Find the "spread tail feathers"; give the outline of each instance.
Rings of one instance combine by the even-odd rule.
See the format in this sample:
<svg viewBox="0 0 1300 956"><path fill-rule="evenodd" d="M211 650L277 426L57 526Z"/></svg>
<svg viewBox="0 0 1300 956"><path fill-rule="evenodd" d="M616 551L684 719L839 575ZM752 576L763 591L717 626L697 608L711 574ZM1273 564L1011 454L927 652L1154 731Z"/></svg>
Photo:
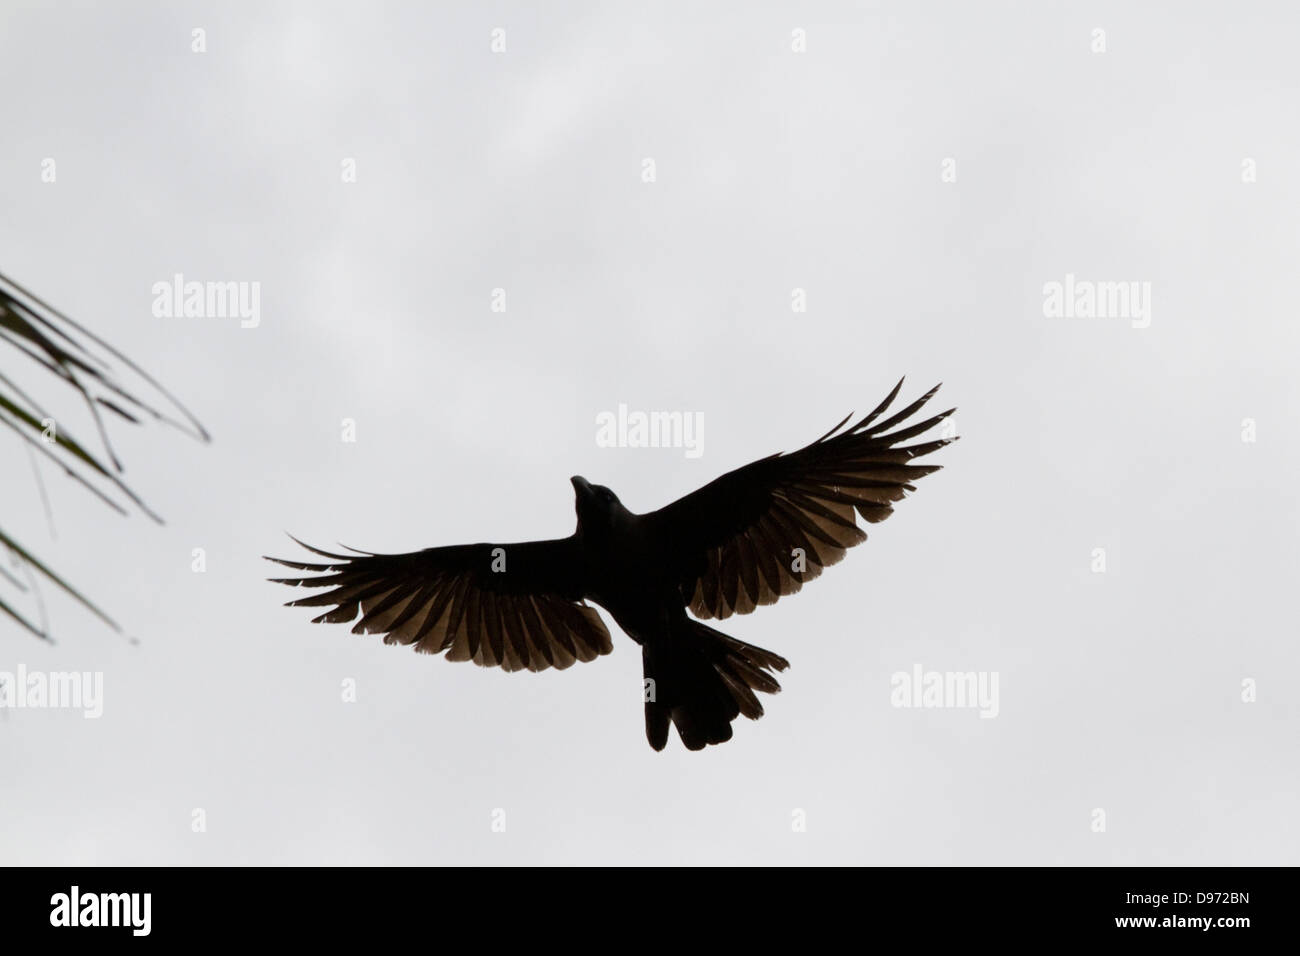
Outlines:
<svg viewBox="0 0 1300 956"><path fill-rule="evenodd" d="M687 618L667 639L643 645L646 732L650 744L657 752L666 746L670 722L676 726L683 743L689 750L701 750L707 745L725 742L732 737L731 723L739 714L756 720L765 712L754 691L776 694L781 688L771 672L785 670L789 663L781 656L733 638L699 622Z"/></svg>

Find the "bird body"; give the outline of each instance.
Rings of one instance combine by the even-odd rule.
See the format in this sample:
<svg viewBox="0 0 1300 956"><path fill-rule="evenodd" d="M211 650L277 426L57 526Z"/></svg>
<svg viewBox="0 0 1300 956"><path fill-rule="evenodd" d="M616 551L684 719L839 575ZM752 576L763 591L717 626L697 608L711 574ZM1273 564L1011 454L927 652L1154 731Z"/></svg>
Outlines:
<svg viewBox="0 0 1300 956"><path fill-rule="evenodd" d="M315 622L353 622L354 633L382 633L386 643L412 644L419 651L508 670L562 668L611 652L610 633L589 601L606 610L623 631L642 648L646 737L655 750L663 750L673 725L688 750L728 741L736 716L758 719L764 712L755 692L776 693L781 689L773 674L789 667L784 657L728 636L700 620L747 613L797 591L866 537L854 517L873 523L885 519L918 479L939 467L909 463L951 442L947 438L903 446L937 424L953 410L890 432L931 399L937 387L889 418L879 420L901 389L901 381L872 413L846 429L847 418L817 441L793 453L772 455L729 473L658 511L636 515L608 488L573 476L577 528L569 538L511 544L457 545L398 555L330 553L302 545L329 563L269 559L313 576L273 579L281 583L330 590L288 603L330 607Z"/></svg>

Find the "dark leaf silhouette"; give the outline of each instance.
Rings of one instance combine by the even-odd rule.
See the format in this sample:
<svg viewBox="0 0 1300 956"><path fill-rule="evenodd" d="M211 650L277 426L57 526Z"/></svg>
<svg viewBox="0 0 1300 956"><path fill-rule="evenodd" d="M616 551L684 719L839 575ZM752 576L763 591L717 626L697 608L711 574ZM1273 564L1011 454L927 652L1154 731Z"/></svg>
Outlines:
<svg viewBox="0 0 1300 956"><path fill-rule="evenodd" d="M134 507L155 521L162 521L121 478L122 466L110 442L108 420L138 425L152 423L179 429L206 443L210 436L197 420L168 392L136 364L94 334L8 278L0 274L0 346L8 345L13 351L0 348L0 426L41 463L50 465L114 510L124 514ZM0 528L0 543L16 563L71 595L115 630L118 626L107 614ZM73 429L51 415L46 406L71 394L85 409L86 418L96 435L93 444L86 444ZM16 382L13 360L43 369L40 399ZM16 608L12 602L0 597L0 611L36 636L48 639L47 629ZM29 590L17 576L6 571L0 584L22 593Z"/></svg>

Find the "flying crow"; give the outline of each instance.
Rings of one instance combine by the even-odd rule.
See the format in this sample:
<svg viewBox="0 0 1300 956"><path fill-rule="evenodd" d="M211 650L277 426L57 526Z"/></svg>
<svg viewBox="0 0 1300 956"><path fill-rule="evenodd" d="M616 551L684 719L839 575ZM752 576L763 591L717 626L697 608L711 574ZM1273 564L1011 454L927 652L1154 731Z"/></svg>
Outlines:
<svg viewBox="0 0 1300 956"><path fill-rule="evenodd" d="M900 391L902 380L873 412L847 428L848 417L817 441L795 452L771 455L733 471L657 511L639 515L628 510L610 489L574 476L577 530L567 538L511 544L486 543L433 548L405 554L336 554L301 545L327 560L323 563L268 559L313 576L272 579L282 584L328 589L288 604L329 608L315 622L355 622L353 633L380 633L389 644L414 645L417 651L509 670L563 669L612 651L610 633L590 601L605 609L624 632L642 647L646 734L655 751L665 748L671 722L690 751L729 740L738 714L756 720L764 710L755 692L776 693L781 688L772 674L789 666L784 657L730 637L699 621L743 614L793 593L866 538L854 515L874 524L887 518L917 480L940 467L910 463L948 444L951 438L904 444L931 429L954 410L904 425L937 392L937 386L907 407L879 421Z"/></svg>

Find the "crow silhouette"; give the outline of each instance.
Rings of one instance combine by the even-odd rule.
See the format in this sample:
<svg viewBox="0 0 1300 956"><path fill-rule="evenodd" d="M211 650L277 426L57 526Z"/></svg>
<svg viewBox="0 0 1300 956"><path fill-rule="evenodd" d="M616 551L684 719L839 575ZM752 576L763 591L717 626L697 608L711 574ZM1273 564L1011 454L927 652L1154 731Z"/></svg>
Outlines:
<svg viewBox="0 0 1300 956"><path fill-rule="evenodd" d="M937 392L938 386L902 410L878 422L901 390L901 379L879 407L846 429L850 416L817 441L795 452L775 454L739 468L659 510L644 515L630 512L610 489L573 477L578 528L568 538L510 544L485 543L432 548L405 554L334 554L299 543L326 563L268 559L313 576L271 579L279 583L329 590L289 602L290 606L332 606L314 622L355 622L353 633L384 633L384 643L414 645L417 651L509 670L563 669L612 651L610 634L590 601L602 607L642 649L646 735L655 751L665 748L671 722L690 751L730 740L737 715L758 719L764 710L755 692L776 693L781 688L772 674L789 666L783 657L726 635L698 620L745 614L795 592L867 537L856 523L855 513L869 523L885 520L918 479L941 467L909 463L953 441L943 438L904 446L951 414L953 409L896 430Z"/></svg>

